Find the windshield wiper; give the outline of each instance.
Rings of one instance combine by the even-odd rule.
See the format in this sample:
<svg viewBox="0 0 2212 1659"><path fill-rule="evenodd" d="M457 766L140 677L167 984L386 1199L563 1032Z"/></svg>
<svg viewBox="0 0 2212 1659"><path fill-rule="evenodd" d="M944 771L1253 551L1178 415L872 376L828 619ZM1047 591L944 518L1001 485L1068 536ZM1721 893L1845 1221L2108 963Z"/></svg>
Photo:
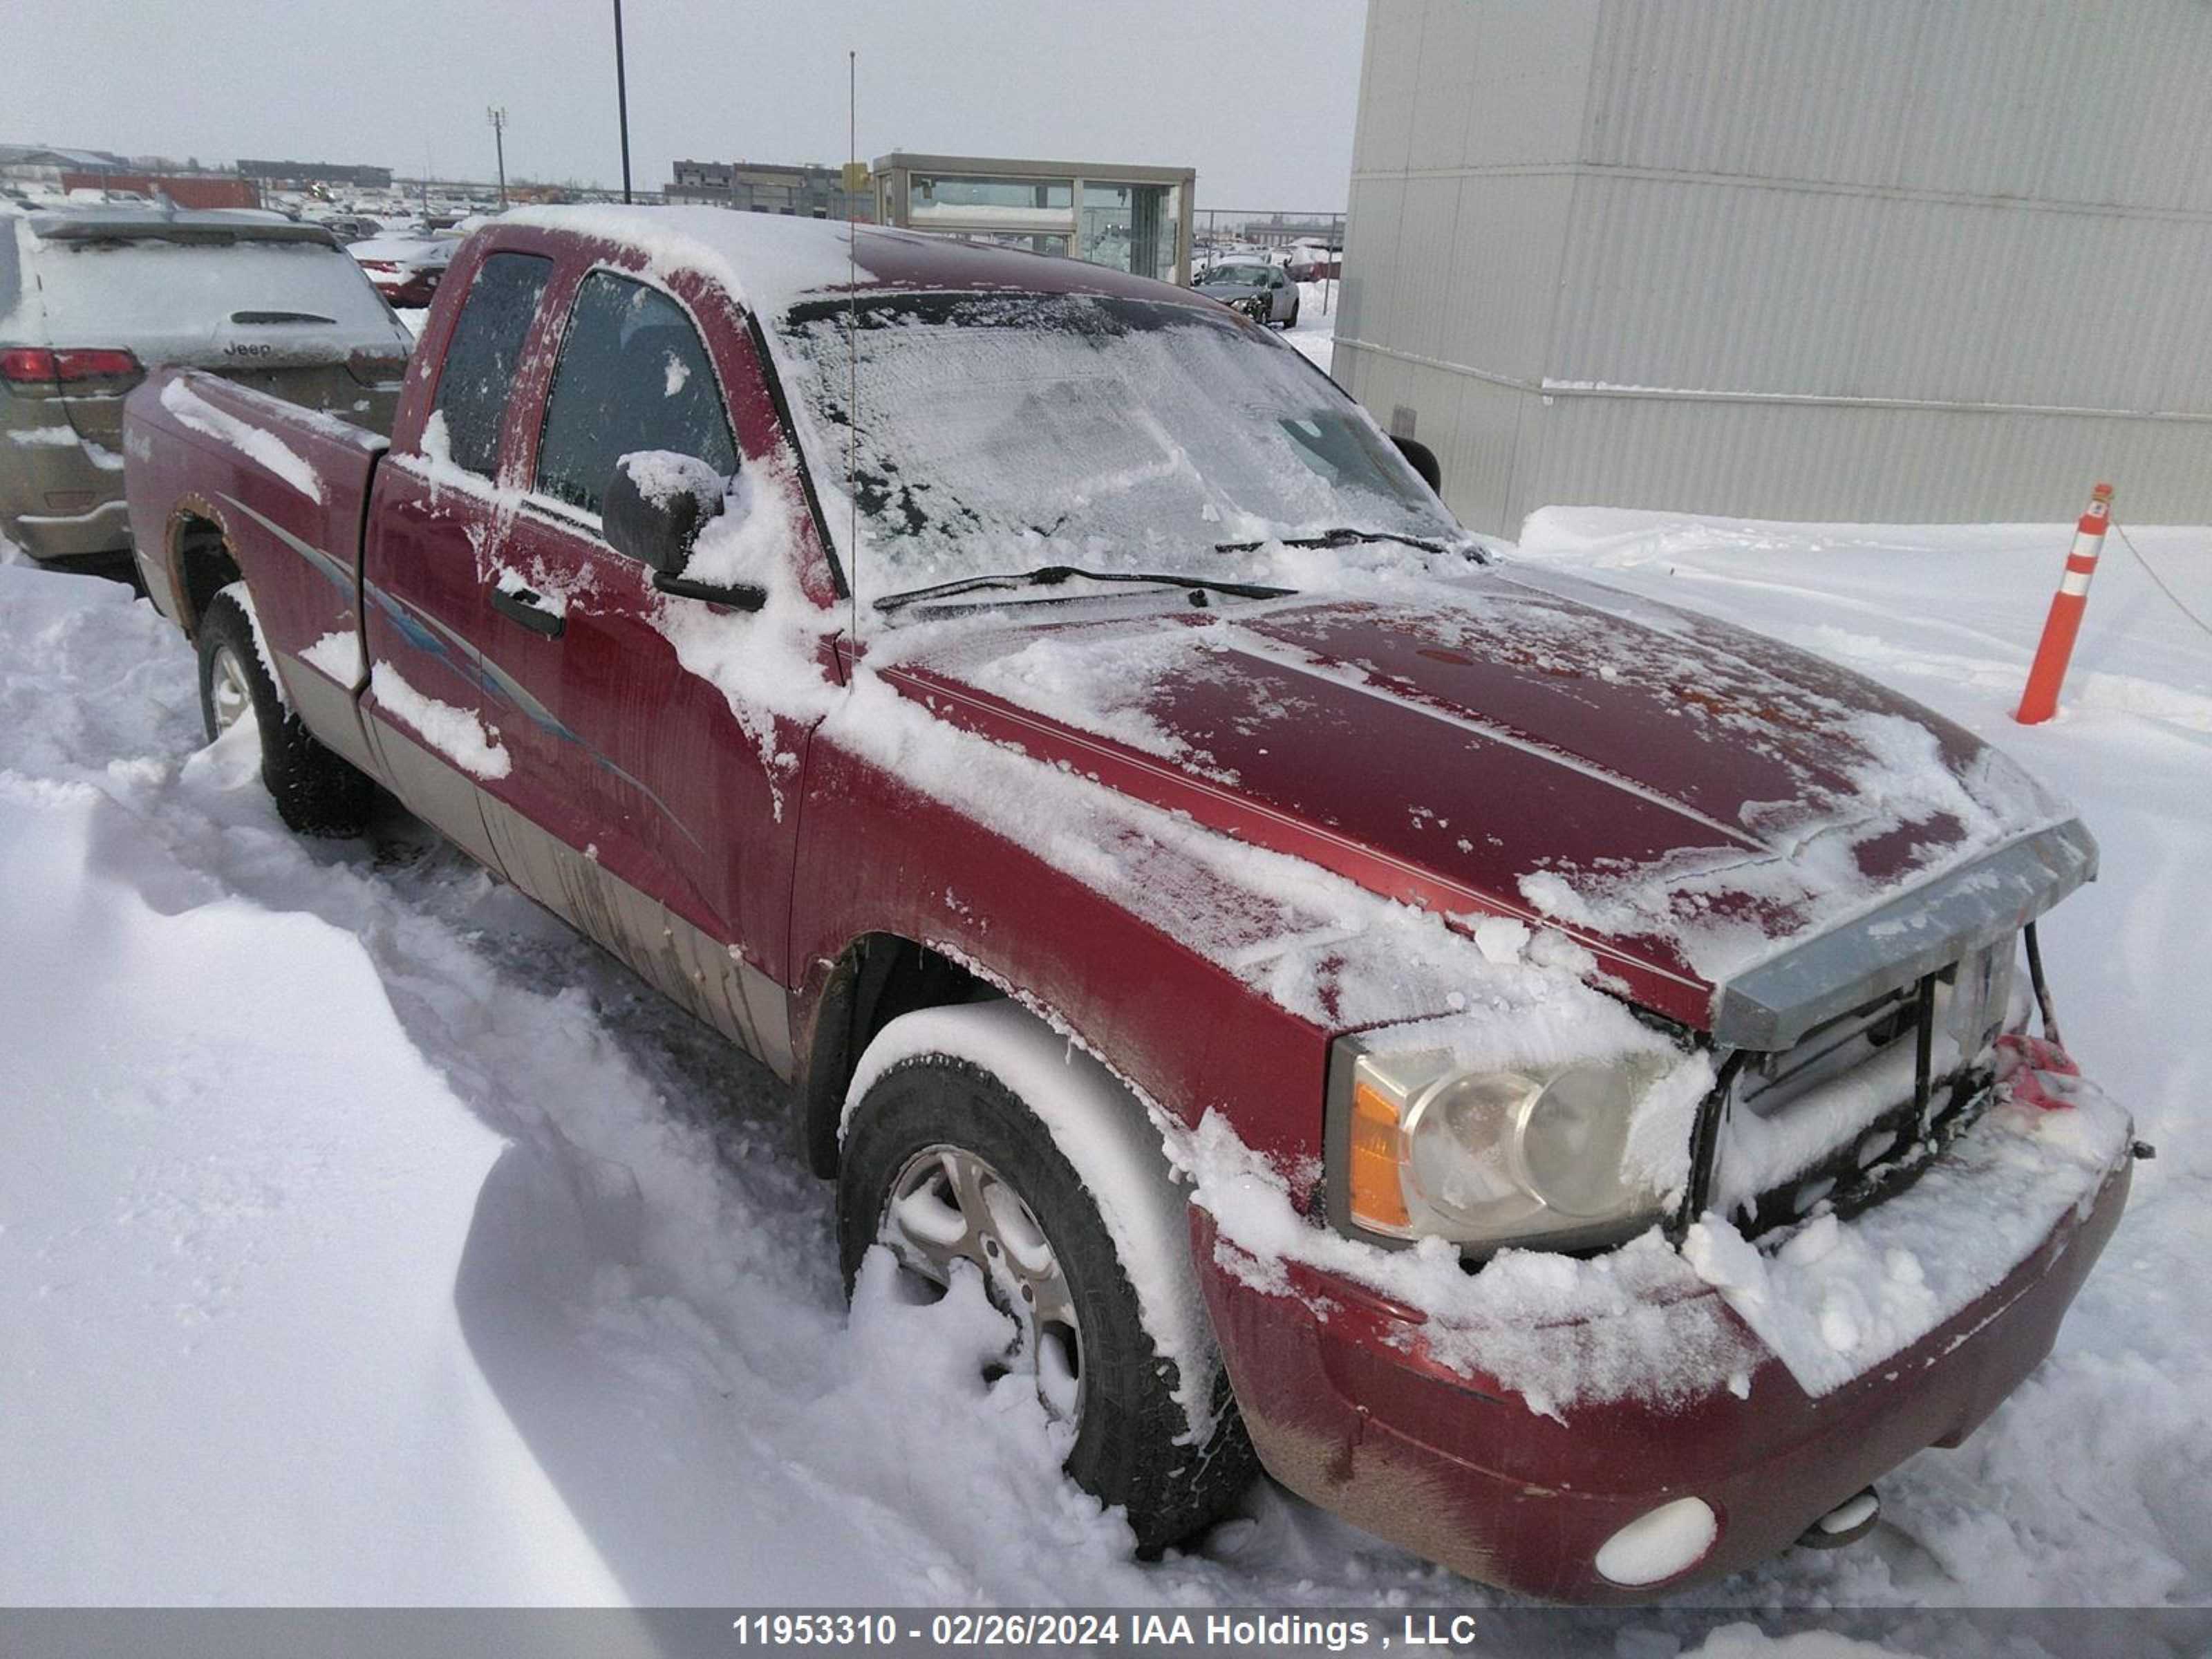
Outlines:
<svg viewBox="0 0 2212 1659"><path fill-rule="evenodd" d="M1438 554L1460 552L1479 562L1487 562L1487 556L1477 544L1456 547L1435 538L1418 537L1389 531L1336 527L1313 536L1275 538L1285 547L1331 549L1346 547L1366 542L1388 541ZM1256 550L1268 544L1261 540L1215 544L1215 552L1242 552Z"/></svg>
<svg viewBox="0 0 2212 1659"><path fill-rule="evenodd" d="M924 600L992 588L1055 586L1073 578L1096 581L1163 585L1254 599L1284 597L1295 592L1289 588L1158 573L1097 572L1067 565L1052 565L1019 572L1001 573L969 577L885 596L873 601L878 612L888 612Z"/></svg>

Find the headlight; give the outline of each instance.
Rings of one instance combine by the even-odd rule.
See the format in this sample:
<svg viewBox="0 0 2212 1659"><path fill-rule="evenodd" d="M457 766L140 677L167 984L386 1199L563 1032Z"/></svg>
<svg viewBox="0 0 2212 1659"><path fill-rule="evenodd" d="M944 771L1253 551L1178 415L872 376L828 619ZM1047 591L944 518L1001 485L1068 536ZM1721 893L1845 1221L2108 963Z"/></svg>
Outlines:
<svg viewBox="0 0 2212 1659"><path fill-rule="evenodd" d="M1494 1247L1510 1243L1583 1243L1628 1237L1658 1217L1661 1199L1630 1171L1626 1155L1632 1117L1644 1077L1639 1066L1579 1064L1542 1073L1465 1070L1444 1049L1374 1054L1348 1038L1333 1066L1328 1142L1331 1213L1357 1230L1403 1240L1427 1237Z"/></svg>

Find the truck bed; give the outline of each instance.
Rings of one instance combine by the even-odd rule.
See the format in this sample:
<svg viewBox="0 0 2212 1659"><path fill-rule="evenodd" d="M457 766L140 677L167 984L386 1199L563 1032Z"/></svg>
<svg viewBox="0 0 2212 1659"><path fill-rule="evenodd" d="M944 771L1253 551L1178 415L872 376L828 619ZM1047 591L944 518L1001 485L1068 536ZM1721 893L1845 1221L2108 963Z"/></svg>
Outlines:
<svg viewBox="0 0 2212 1659"><path fill-rule="evenodd" d="M283 690L312 729L342 752L357 750L354 700L362 681L361 556L367 503L388 439L337 418L198 370L158 372L131 393L125 405L126 492L139 568L155 607L191 634L215 587L238 575L248 580L264 646Z"/></svg>

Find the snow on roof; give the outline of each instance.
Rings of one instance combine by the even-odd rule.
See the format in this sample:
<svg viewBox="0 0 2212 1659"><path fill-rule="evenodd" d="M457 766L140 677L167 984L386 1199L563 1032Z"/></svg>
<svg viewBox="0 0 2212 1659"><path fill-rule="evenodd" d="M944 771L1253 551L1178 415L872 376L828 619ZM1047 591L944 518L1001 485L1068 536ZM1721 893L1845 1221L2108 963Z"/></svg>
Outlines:
<svg viewBox="0 0 2212 1659"><path fill-rule="evenodd" d="M32 205L0 202L0 214L23 216L33 234L46 240L92 236L158 235L165 230L226 230L242 237L262 240L328 240L328 232L320 225L295 222L275 212L252 209L183 209L143 203L42 200Z"/></svg>
<svg viewBox="0 0 2212 1659"><path fill-rule="evenodd" d="M72 167L85 171L127 170L131 165L125 158L108 152L33 145L0 144L0 165L61 167Z"/></svg>
<svg viewBox="0 0 2212 1659"><path fill-rule="evenodd" d="M733 211L719 207L591 206L525 208L503 216L498 225L561 231L622 244L643 254L656 276L687 269L708 276L759 314L779 314L808 295L845 291L858 276L863 290L901 288L1118 295L1190 304L1201 303L1175 286L1081 262L896 228Z"/></svg>

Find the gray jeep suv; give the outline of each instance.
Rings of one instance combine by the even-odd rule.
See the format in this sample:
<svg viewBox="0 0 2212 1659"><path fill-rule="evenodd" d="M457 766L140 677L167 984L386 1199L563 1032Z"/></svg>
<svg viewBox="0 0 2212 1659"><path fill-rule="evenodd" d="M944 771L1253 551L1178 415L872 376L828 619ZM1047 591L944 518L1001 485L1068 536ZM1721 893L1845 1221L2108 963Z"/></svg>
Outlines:
<svg viewBox="0 0 2212 1659"><path fill-rule="evenodd" d="M198 211L106 204L30 210L0 204L0 534L40 561L70 562L123 574L131 539L123 495L123 397L158 365L190 364L380 430L389 422L412 340L360 270L323 228L250 211Z"/></svg>

